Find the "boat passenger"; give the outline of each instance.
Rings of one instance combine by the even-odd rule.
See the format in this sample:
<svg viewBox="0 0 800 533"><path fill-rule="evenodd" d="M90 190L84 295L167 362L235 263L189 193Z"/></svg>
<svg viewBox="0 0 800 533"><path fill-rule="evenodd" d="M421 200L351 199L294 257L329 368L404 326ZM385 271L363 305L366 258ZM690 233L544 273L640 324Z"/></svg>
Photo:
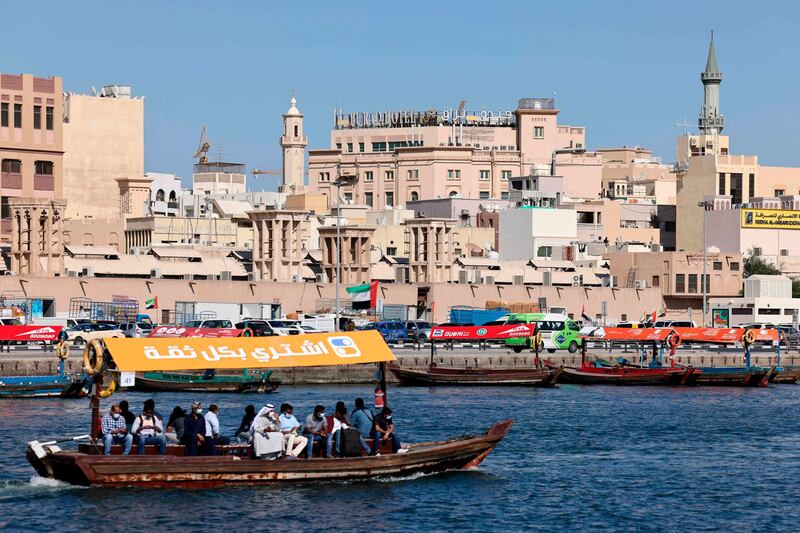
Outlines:
<svg viewBox="0 0 800 533"><path fill-rule="evenodd" d="M247 405L245 409L245 415L243 416L239 427L236 431L235 435L239 443L248 443L252 442L252 434L249 432L256 414L255 409L253 405Z"/></svg>
<svg viewBox="0 0 800 533"><path fill-rule="evenodd" d="M155 408L155 403L153 399L148 399L144 401L143 409L145 409L150 408L153 412L154 416L162 421L162 425L163 423L163 417Z"/></svg>
<svg viewBox="0 0 800 533"><path fill-rule="evenodd" d="M230 445L230 438L220 435L219 409L216 404L211 404L208 411L205 415L207 426L207 436L210 432L210 435L213 439L215 445Z"/></svg>
<svg viewBox="0 0 800 533"><path fill-rule="evenodd" d="M352 426L359 430L362 436L366 438L371 436L374 416L371 410L366 408L363 398L355 398L355 409L352 414L351 417Z"/></svg>
<svg viewBox="0 0 800 533"><path fill-rule="evenodd" d="M166 440L161 419L155 416L152 408L147 402L141 415L136 418L133 424L131 433L136 436L138 452L139 455L144 455L146 445L157 445L159 454L164 456L166 447Z"/></svg>
<svg viewBox="0 0 800 533"><path fill-rule="evenodd" d="M299 435L300 425L293 413L293 405L286 403L281 405L281 413L279 417L280 427L285 443L285 455L297 458L306 445L308 440L305 436Z"/></svg>
<svg viewBox="0 0 800 533"><path fill-rule="evenodd" d="M129 410L129 405L126 399L118 403L121 410L121 416L123 417L128 430L129 432L136 417L136 416L133 412Z"/></svg>
<svg viewBox="0 0 800 533"><path fill-rule="evenodd" d="M197 456L200 448L207 452L205 446L206 422L202 414L201 402L196 401L191 404L191 412L184 420L184 427L183 442L185 446L185 456Z"/></svg>
<svg viewBox="0 0 800 533"><path fill-rule="evenodd" d="M173 410L169 418L165 434L167 441L172 444L178 444L182 439L184 431L184 420L187 414L183 408L177 405Z"/></svg>
<svg viewBox="0 0 800 533"><path fill-rule="evenodd" d="M341 455L341 445L342 429L350 429L350 420L348 416L346 407L343 401L337 401L332 419L333 422L332 433L335 451L337 455Z"/></svg>
<svg viewBox="0 0 800 533"><path fill-rule="evenodd" d="M123 447L123 455L129 455L131 448L133 439L126 426L125 421L121 414L121 407L117 404L112 405L108 414L104 415L101 419L101 427L104 449L104 455L110 455L112 444L121 444Z"/></svg>
<svg viewBox="0 0 800 533"><path fill-rule="evenodd" d="M380 447L383 441L391 440L393 453L397 453L400 448L400 443L394 431L392 410L387 406L383 408L380 414L375 417L373 423L373 429L372 433L373 443L371 455L379 455Z"/></svg>
<svg viewBox="0 0 800 533"><path fill-rule="evenodd" d="M325 408L321 405L316 405L313 412L307 416L305 422L304 435L308 438L307 451L307 457L312 458L314 443L319 442L321 446L325 445L324 452L324 457L330 457L332 453L332 436L328 434L327 427L327 421L325 418Z"/></svg>
<svg viewBox="0 0 800 533"><path fill-rule="evenodd" d="M276 459L283 451L284 441L282 433L280 431L280 423L273 404L266 404L258 413L253 422L252 430L253 438L253 452L255 457L259 459Z"/></svg>

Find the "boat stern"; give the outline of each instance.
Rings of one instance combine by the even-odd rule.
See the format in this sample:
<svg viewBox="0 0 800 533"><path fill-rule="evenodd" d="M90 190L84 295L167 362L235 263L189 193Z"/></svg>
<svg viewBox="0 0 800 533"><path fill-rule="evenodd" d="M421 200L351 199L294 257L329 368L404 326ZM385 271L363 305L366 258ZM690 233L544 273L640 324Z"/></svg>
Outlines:
<svg viewBox="0 0 800 533"><path fill-rule="evenodd" d="M26 457L28 461L34 469L41 477L54 479L54 476L50 459L51 453L49 445L47 448L38 441L35 440L27 443Z"/></svg>

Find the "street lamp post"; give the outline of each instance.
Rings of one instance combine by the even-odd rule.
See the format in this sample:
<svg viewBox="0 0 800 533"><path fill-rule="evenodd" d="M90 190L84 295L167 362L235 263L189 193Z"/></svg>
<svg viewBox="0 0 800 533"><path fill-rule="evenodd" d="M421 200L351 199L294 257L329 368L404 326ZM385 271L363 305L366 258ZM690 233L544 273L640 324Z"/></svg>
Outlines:
<svg viewBox="0 0 800 533"><path fill-rule="evenodd" d="M353 185L357 179L357 176L351 175L341 175L337 166L337 177L333 184L336 188L336 204L337 208L336 225L336 246L337 250L336 257L336 271L335 294L335 330L340 331L340 290L341 268L341 237L340 233L341 217L341 208L340 187L343 185Z"/></svg>
<svg viewBox="0 0 800 533"><path fill-rule="evenodd" d="M709 201L705 200L698 203L698 207L703 208L703 258L702 281L702 326L706 328L707 304L707 294L708 290L707 283L707 229L706 216L708 208L714 205Z"/></svg>

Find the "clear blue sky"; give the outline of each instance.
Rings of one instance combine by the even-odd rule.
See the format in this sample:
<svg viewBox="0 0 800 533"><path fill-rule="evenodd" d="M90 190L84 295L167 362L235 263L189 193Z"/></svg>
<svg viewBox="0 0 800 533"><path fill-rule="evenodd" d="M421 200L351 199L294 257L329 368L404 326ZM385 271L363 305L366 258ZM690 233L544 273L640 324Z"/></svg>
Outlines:
<svg viewBox="0 0 800 533"><path fill-rule="evenodd" d="M310 147L328 147L333 107L354 111L455 107L464 98L470 109L511 109L519 98L557 95L561 123L588 126L588 148L640 144L671 162L678 122L696 123L702 96L699 74L704 67L710 30L715 29L719 65L724 74L720 100L733 153L758 154L765 164L800 165L798 85L800 81L800 8L796 2L556 2L400 2L223 2L219 1L45 2L31 0L6 3L2 10L3 45L0 49L0 71L62 76L66 90L86 93L107 83L131 84L136 95L145 95L145 167L147 171L174 172L188 179L201 126L206 124L211 142L222 146L223 158L269 169L280 169L281 116L293 91L305 116ZM274 181L261 175L252 188L274 187Z"/></svg>

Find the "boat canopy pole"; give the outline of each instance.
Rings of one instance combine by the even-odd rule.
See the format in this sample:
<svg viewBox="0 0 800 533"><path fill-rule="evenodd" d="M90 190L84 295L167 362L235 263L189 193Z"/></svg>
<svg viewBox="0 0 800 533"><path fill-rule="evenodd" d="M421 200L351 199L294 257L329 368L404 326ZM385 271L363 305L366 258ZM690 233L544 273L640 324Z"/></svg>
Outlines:
<svg viewBox="0 0 800 533"><path fill-rule="evenodd" d="M750 370L750 345L747 343L745 343L745 363L746 369Z"/></svg>
<svg viewBox="0 0 800 533"><path fill-rule="evenodd" d="M638 345L640 349L640 367L643 368L645 367L646 357L646 348L644 343L639 343Z"/></svg>
<svg viewBox="0 0 800 533"><path fill-rule="evenodd" d="M776 370L778 371L782 371L783 370L781 364L781 332L779 328L778 333L777 358L777 366Z"/></svg>
<svg viewBox="0 0 800 533"><path fill-rule="evenodd" d="M585 365L586 361L586 348L587 340L585 337L582 339L581 348L581 366Z"/></svg>
<svg viewBox="0 0 800 533"><path fill-rule="evenodd" d="M382 361L379 365L380 365L380 387L383 392L384 396L384 405L388 406L388 398L386 380L386 363Z"/></svg>

